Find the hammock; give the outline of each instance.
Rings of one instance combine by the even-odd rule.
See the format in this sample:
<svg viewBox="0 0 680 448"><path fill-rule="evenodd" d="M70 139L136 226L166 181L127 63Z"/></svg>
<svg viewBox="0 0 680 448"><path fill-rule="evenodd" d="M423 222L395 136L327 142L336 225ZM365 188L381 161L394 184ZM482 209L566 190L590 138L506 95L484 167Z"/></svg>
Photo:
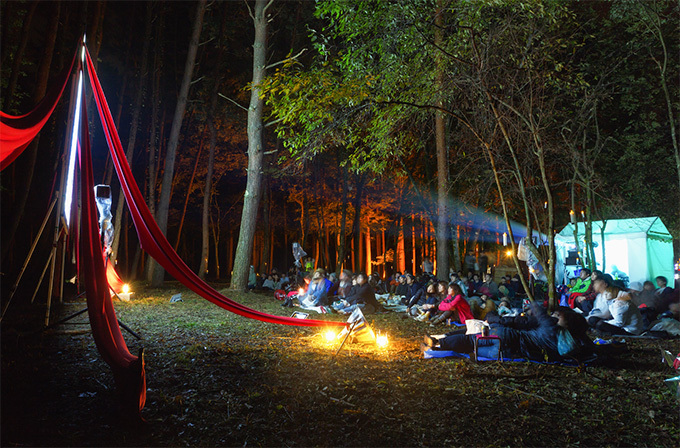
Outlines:
<svg viewBox="0 0 680 448"><path fill-rule="evenodd" d="M76 59L77 50L70 65L61 72L52 87L32 111L20 116L14 116L0 111L0 171L3 170L19 156L40 131L51 115L60 99L69 79L70 74Z"/></svg>
<svg viewBox="0 0 680 448"><path fill-rule="evenodd" d="M345 326L344 322L298 319L273 315L254 310L238 303L220 294L194 273L182 260L165 237L152 216L136 183L126 159L111 113L89 54L86 51L86 59L89 77L101 121L103 125L105 136L118 177L139 238L141 247L175 278L198 295L218 306L241 316L266 322L288 325L303 326ZM93 188L94 185L84 185L83 188Z"/></svg>

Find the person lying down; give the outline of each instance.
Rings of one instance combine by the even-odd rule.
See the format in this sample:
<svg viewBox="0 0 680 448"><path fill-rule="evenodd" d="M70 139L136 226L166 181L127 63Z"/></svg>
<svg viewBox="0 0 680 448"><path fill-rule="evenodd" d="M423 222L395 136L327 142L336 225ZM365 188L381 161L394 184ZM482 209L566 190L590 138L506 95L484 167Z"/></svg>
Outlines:
<svg viewBox="0 0 680 448"><path fill-rule="evenodd" d="M567 357L574 357L577 352L582 356L592 353L593 344L587 335L588 324L582 316L567 307L559 307L551 316L539 303L532 303L529 318L513 318L491 319L489 334L501 339L481 339L477 341L478 349L478 356L491 359L498 359L499 345L503 358L521 358L540 361L560 361ZM445 335L425 336L421 347L423 350L434 349L448 350L460 353L473 354L477 335L454 331ZM563 348L566 344L571 344L570 350Z"/></svg>

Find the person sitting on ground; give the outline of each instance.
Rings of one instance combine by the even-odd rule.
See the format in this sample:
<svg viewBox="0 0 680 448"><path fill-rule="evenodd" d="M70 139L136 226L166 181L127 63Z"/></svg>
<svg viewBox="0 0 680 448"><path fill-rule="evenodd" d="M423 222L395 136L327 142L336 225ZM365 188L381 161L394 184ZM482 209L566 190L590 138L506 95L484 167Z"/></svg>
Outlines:
<svg viewBox="0 0 680 448"><path fill-rule="evenodd" d="M515 293L513 288L511 284L510 278L503 276L500 281L498 286L499 292L499 298L505 298L510 299L514 298Z"/></svg>
<svg viewBox="0 0 680 448"><path fill-rule="evenodd" d="M582 295L573 295L573 303L571 294L569 300L569 306L578 311L580 310L584 315L588 315L593 310L598 293L593 289L593 283L596 279L605 277L604 274L598 270L593 270L590 275L590 283L588 288Z"/></svg>
<svg viewBox="0 0 680 448"><path fill-rule="evenodd" d="M352 287L352 275L350 271L346 270L342 270L340 273L338 282L334 283L331 287L328 292L328 297L332 297L336 296L342 298L348 296Z"/></svg>
<svg viewBox="0 0 680 448"><path fill-rule="evenodd" d="M437 307L439 300L437 292L437 284L433 282L430 282L414 296L407 306L407 313L412 316L421 321L428 320L430 316Z"/></svg>
<svg viewBox="0 0 680 448"><path fill-rule="evenodd" d="M269 274L263 283L262 288L262 289L272 291L279 289L276 285L274 279L274 278L270 273L270 276Z"/></svg>
<svg viewBox="0 0 680 448"><path fill-rule="evenodd" d="M417 294L419 290L423 288L422 284L416 281L415 277L410 273L405 275L406 279L407 291L402 300L402 304L409 306L408 305L416 294Z"/></svg>
<svg viewBox="0 0 680 448"><path fill-rule="evenodd" d="M560 354L558 348L558 340L561 331L567 331L581 350L582 354L592 353L592 342L588 337L586 333L588 326L583 317L567 307L558 307L552 316L548 315L545 309L536 302L531 302L531 312L535 319L535 326L527 329L519 329L497 324L492 324L488 333L501 339L486 339L476 340L478 335L468 335L455 332L440 338L425 335L423 349L438 348L469 354L474 353L475 342L477 342L479 356L491 359L498 359L499 345L503 357L518 358L540 361L559 361L564 359Z"/></svg>
<svg viewBox="0 0 680 448"><path fill-rule="evenodd" d="M440 302L447 297L448 293L448 285L446 282L442 281L437 281L437 286L438 302Z"/></svg>
<svg viewBox="0 0 680 448"><path fill-rule="evenodd" d="M484 274L484 279L483 283L479 289L480 293L485 295L492 299L498 296L498 286L496 282L495 282L490 274Z"/></svg>
<svg viewBox="0 0 680 448"><path fill-rule="evenodd" d="M290 282L290 279L287 273L284 272L280 274L280 278L279 283L280 285L280 289L285 289L289 286Z"/></svg>
<svg viewBox="0 0 680 448"><path fill-rule="evenodd" d="M468 287L468 294L470 297L478 295L479 288L481 287L483 282L481 280L479 274L474 274L473 273L472 278L469 282Z"/></svg>
<svg viewBox="0 0 680 448"><path fill-rule="evenodd" d="M658 276L655 278L658 288L655 292L657 299L657 313L661 314L667 311L677 309L676 305L680 302L679 291L667 286L668 282L666 277L662 276Z"/></svg>
<svg viewBox="0 0 680 448"><path fill-rule="evenodd" d="M396 290L399 285L399 280L401 276L401 272L397 271L391 277L389 283L389 293L394 295L396 292Z"/></svg>
<svg viewBox="0 0 680 448"><path fill-rule="evenodd" d="M632 297L633 304L638 307L643 319L643 327L647 328L656 318L658 314L657 309L657 304L658 298L655 294L655 287L653 283L647 280L641 286L638 281L632 283L629 288L629 292Z"/></svg>
<svg viewBox="0 0 680 448"><path fill-rule="evenodd" d="M634 282L630 285L629 290L633 298L633 303L640 308L647 308L656 309L656 303L658 299L655 293L655 286L651 281L647 280L641 286L638 282Z"/></svg>
<svg viewBox="0 0 680 448"><path fill-rule="evenodd" d="M596 295L592 305L592 310L584 317L589 321L590 317L598 317L606 320L612 318L608 305L609 301L623 292L618 288L612 285L613 278L606 274L602 274L593 280L591 284L593 291Z"/></svg>
<svg viewBox="0 0 680 448"><path fill-rule="evenodd" d="M386 290L385 285L382 279L378 273L375 272L371 274L369 278L369 282L374 289L375 293L380 295L387 294Z"/></svg>
<svg viewBox="0 0 680 448"><path fill-rule="evenodd" d="M518 274L514 274L516 275L513 275L510 282L513 290L514 290L515 297L520 296L525 296L526 294L524 287Z"/></svg>
<svg viewBox="0 0 680 448"><path fill-rule="evenodd" d="M439 304L438 308L439 312L436 317L432 320L431 325L433 326L445 322L448 318L459 321L463 325L467 319L473 319L474 317L469 305L459 285L455 283L451 283L448 287L448 296Z"/></svg>
<svg viewBox="0 0 680 448"><path fill-rule="evenodd" d="M251 265L249 270L248 283L247 287L249 291L250 290L255 289L257 285L257 276L253 265Z"/></svg>
<svg viewBox="0 0 680 448"><path fill-rule="evenodd" d="M356 285L352 290L351 295L333 304L333 309L334 309L341 314L350 314L357 308L361 308L364 314L368 314L380 311L382 310L382 306L376 300L373 288L368 283L366 274L361 273L356 276Z"/></svg>
<svg viewBox="0 0 680 448"><path fill-rule="evenodd" d="M568 289L569 296L568 300L570 308L574 308L573 304L577 297L585 296L590 288L591 284L591 276L592 272L586 268L582 268L577 279L575 284Z"/></svg>
<svg viewBox="0 0 680 448"><path fill-rule="evenodd" d="M596 280L593 284L593 288L604 297L608 299L605 305L599 302L596 305L602 307L607 307L607 312L593 315L592 311L587 321L590 326L600 331L614 335L640 335L644 330L642 317L638 308L632 301L632 297L630 293L619 289L611 285L611 281L607 278L602 278ZM593 313L597 310L593 308Z"/></svg>
<svg viewBox="0 0 680 448"><path fill-rule="evenodd" d="M305 308L318 307L328 304L326 302L327 293L331 285L331 283L326 277L324 269L319 268L314 271L307 291L297 297L301 307Z"/></svg>
<svg viewBox="0 0 680 448"><path fill-rule="evenodd" d="M450 280L449 284L453 283L457 284L460 288L462 292L463 296L467 297L468 295L468 289L467 287L460 277L456 274L451 274L450 276Z"/></svg>
<svg viewBox="0 0 680 448"><path fill-rule="evenodd" d="M394 296L400 297L404 297L408 294L409 288L409 287L406 282L406 275L400 275L395 279L397 280L397 284L393 292Z"/></svg>
<svg viewBox="0 0 680 448"><path fill-rule="evenodd" d="M484 320L487 314L491 312L495 312L497 309L495 302L491 298L485 294L483 294L478 298L474 298L470 300L470 307L474 317L480 320Z"/></svg>
<svg viewBox="0 0 680 448"><path fill-rule="evenodd" d="M502 317L507 316L515 314L514 313L511 306L509 301L504 299L505 300L501 300L498 306L497 311L498 315ZM487 314L487 319L488 317L488 312Z"/></svg>

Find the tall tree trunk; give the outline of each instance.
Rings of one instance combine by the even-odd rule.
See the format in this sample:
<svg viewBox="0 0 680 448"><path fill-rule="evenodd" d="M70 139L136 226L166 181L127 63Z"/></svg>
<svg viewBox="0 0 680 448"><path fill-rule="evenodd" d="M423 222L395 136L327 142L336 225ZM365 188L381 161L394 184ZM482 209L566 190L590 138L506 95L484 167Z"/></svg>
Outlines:
<svg viewBox="0 0 680 448"><path fill-rule="evenodd" d="M220 226L219 219L215 220L211 217L213 232L214 251L215 263L215 279L219 280L221 275L220 270L219 248L220 232Z"/></svg>
<svg viewBox="0 0 680 448"><path fill-rule="evenodd" d="M341 217L339 233L338 255L337 257L338 261L336 269L336 272L339 276L340 270L345 269L346 247L346 230L347 218L348 196L347 192L348 190L348 179L349 175L346 167L342 167L342 185L341 183L342 194Z"/></svg>
<svg viewBox="0 0 680 448"><path fill-rule="evenodd" d="M127 163L131 166L139 127L140 115L144 97L147 65L151 36L151 32L153 25L152 2L147 3L145 33L136 91L134 103L128 143L126 150L126 155ZM120 239L121 227L123 212L124 196L121 188L119 192L117 205L115 210L114 235L112 246L112 251L111 260L114 264L117 258Z"/></svg>
<svg viewBox="0 0 680 448"><path fill-rule="evenodd" d="M167 234L167 228L171 189L174 172L175 159L183 117L185 112L191 80L203 22L203 18L206 7L206 0L199 0L193 26L193 30L186 61L183 80L181 86L171 128L165 160L164 172L156 219L162 233ZM153 261L148 264L155 267L150 268L152 272L152 286L158 287L163 284L165 271Z"/></svg>
<svg viewBox="0 0 680 448"><path fill-rule="evenodd" d="M186 194L182 212L180 217L180 221L176 241L174 247L175 251L177 251L180 242L189 199L191 194L193 190L194 179L196 174L205 140L205 134L208 129L207 126L202 133L201 138L198 149L194 166Z"/></svg>
<svg viewBox="0 0 680 448"><path fill-rule="evenodd" d="M23 55L30 36L31 36L30 29L32 21L38 2L39 1L33 1L28 8L26 15L23 19L21 34L21 40L14 54L7 91L7 92L3 99L2 104L3 109L8 112L12 112L12 106L14 98L16 85L21 68L21 64L23 60ZM8 30L2 30L5 32Z"/></svg>
<svg viewBox="0 0 680 448"><path fill-rule="evenodd" d="M162 135L162 124L165 118L165 114L163 114L163 118L159 120L160 110L160 76L162 69L162 41L161 36L164 29L163 19L164 13L162 6L158 16L155 36L154 65L152 80L151 123L150 128L148 150L147 193L147 204L151 213L155 215L156 201L156 180L157 152L159 152ZM151 277L147 277L147 281L151 281ZM161 132L158 131L160 126Z"/></svg>
<svg viewBox="0 0 680 448"><path fill-rule="evenodd" d="M253 47L253 72L247 129L248 135L248 163L247 180L238 244L236 252L231 288L235 290L246 290L260 198L263 152L263 100L261 96L261 84L266 72L267 36L268 20L265 13L274 0L256 0L254 11L250 11L254 23L255 35Z"/></svg>
<svg viewBox="0 0 680 448"><path fill-rule="evenodd" d="M25 208L31 187L37 159L39 140L40 142L40 135L39 133L17 161L18 165L18 172L25 173L22 177L24 181L17 189L20 193L18 199L13 208L13 220L8 230L3 229L3 233L6 237L2 257L4 259L14 240L15 235L24 213ZM32 96L33 102L35 105L44 97L47 90L50 70L55 47L61 8L61 4L57 2L53 4L56 9L53 19L50 23L50 27L47 33L45 43L43 54L38 70L35 89Z"/></svg>
<svg viewBox="0 0 680 448"><path fill-rule="evenodd" d="M356 188L356 192L354 200L354 204L355 212L353 226L353 239L354 247L353 252L354 268L357 272L361 270L362 257L361 256L361 205L364 179L363 175L357 177Z"/></svg>
<svg viewBox="0 0 680 448"><path fill-rule="evenodd" d="M371 260L372 258L371 243L370 228L367 227L365 242L365 248L364 253L365 251L366 269L366 274L371 276L372 272L372 267Z"/></svg>
<svg viewBox="0 0 680 448"><path fill-rule="evenodd" d="M220 86L222 79L220 73L223 57L223 49L222 42L226 18L226 8L222 6L222 16L218 44L218 53L217 62L215 66L213 91L210 106L208 111L207 122L210 133L209 154L202 209L202 228L201 261L198 274L200 278L204 279L208 269L209 243L210 202L212 197L212 181L214 166L215 152L217 141L217 128L215 122L215 115L217 107L218 95ZM219 265L217 247L218 235L215 233L215 256L216 274L219 279Z"/></svg>
<svg viewBox="0 0 680 448"><path fill-rule="evenodd" d="M227 269L229 273L230 277L233 276L234 259L234 237L233 230L230 230L229 233L228 245L227 256Z"/></svg>
<svg viewBox="0 0 680 448"><path fill-rule="evenodd" d="M416 219L415 214L411 214L411 252L412 256L411 260L412 264L412 271L413 275L417 275L417 253L416 249L417 245L416 240Z"/></svg>
<svg viewBox="0 0 680 448"><path fill-rule="evenodd" d="M400 216L397 228L398 235L397 233L396 253L395 255L396 261L395 265L397 270L403 274L405 272L406 268L405 242L404 241L404 218Z"/></svg>
<svg viewBox="0 0 680 448"><path fill-rule="evenodd" d="M262 274L265 274L271 271L271 265L269 265L271 240L271 218L270 214L271 204L271 193L269 187L268 176L264 176L262 189L263 193L262 221L263 233L262 256L259 269Z"/></svg>

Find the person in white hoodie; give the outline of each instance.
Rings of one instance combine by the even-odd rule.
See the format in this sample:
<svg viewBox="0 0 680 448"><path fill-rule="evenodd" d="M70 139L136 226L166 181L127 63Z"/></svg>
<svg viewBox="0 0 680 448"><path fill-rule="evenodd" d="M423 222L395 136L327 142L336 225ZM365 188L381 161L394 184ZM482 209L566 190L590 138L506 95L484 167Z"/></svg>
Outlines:
<svg viewBox="0 0 680 448"><path fill-rule="evenodd" d="M594 304L594 308L588 316L587 320L590 326L600 331L615 335L639 335L644 329L642 317L637 306L633 302L630 293L619 289L612 285L607 277L596 279L593 283L593 288L598 294Z"/></svg>

